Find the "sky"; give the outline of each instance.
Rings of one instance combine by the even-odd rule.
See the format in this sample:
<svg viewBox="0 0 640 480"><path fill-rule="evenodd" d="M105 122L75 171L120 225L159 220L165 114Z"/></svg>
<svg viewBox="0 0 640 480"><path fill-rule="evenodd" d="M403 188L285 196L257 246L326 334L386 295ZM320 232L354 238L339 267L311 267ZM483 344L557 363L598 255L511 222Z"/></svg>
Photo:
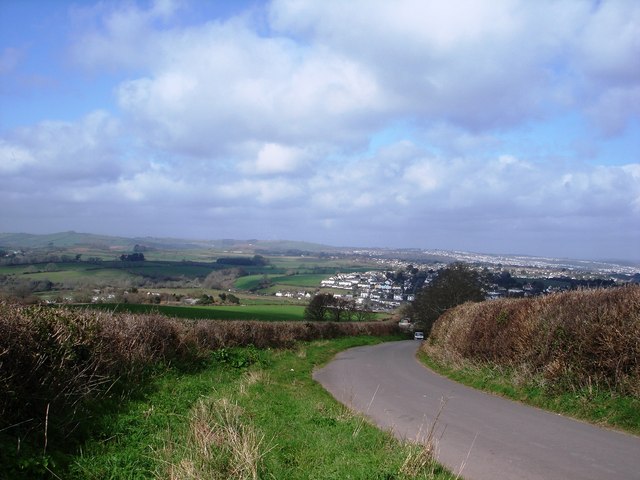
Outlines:
<svg viewBox="0 0 640 480"><path fill-rule="evenodd" d="M224 1L185 0L129 1L0 0L0 232L51 233L70 230L101 234L208 239L222 238L308 241L338 246L441 249L588 259L640 260L640 3L636 0L447 0L320 0Z"/></svg>

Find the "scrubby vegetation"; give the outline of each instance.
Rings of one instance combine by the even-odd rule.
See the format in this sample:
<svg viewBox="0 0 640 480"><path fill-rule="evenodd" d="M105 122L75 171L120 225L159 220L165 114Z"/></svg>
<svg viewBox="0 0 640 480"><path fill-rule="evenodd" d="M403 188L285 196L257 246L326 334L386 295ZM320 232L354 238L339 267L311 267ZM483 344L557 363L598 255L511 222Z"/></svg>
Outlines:
<svg viewBox="0 0 640 480"><path fill-rule="evenodd" d="M480 376L487 377L498 371L503 379L507 378L515 389L511 395L524 400L538 398L533 403L640 432L640 285L612 289L575 291L528 299L510 299L464 304L448 311L436 321L428 341L423 346L423 350L432 360L449 369L460 370L475 368ZM607 411L609 400L613 410ZM565 404L575 401L576 405Z"/></svg>
<svg viewBox="0 0 640 480"><path fill-rule="evenodd" d="M7 475L14 477L22 471L28 477L47 467L47 462L55 462L55 452L72 449L90 433L92 422L106 403L121 401L142 390L145 383L152 375L169 365L188 370L197 369L213 350L251 345L257 348L274 347L291 347L296 341L329 338L351 335L384 335L395 331L395 324L379 322L352 324L348 323L252 322L181 321L157 314L137 315L41 306L22 306L0 303L0 397L0 477Z"/></svg>

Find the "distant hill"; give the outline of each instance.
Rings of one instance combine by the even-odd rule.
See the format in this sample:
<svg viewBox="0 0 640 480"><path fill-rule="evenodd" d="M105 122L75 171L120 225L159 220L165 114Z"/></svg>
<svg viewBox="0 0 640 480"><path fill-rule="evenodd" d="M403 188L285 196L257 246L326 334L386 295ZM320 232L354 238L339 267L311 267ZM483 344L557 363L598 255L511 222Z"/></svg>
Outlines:
<svg viewBox="0 0 640 480"><path fill-rule="evenodd" d="M136 245L159 250L196 250L211 249L248 254L279 255L299 255L325 253L351 254L418 262L422 261L447 263L458 261L479 265L502 265L506 267L531 266L541 268L561 269L598 272L602 273L611 272L625 273L631 275L640 273L640 263L632 261L603 261L564 259L519 255L507 255L410 248L391 249L381 248L336 247L308 242L287 240L229 239L202 240L146 237L125 237L101 235L70 231L50 234L0 233L0 247L7 249L59 249L89 247L122 251L132 251Z"/></svg>
<svg viewBox="0 0 640 480"><path fill-rule="evenodd" d="M73 231L39 235L38 234L12 233L0 233L0 245L4 247L19 248L28 248L35 249L52 247L59 248L65 248L88 245L104 247L122 246L126 247L130 245L133 246L136 242L131 239L120 237L116 237L74 232Z"/></svg>
<svg viewBox="0 0 640 480"><path fill-rule="evenodd" d="M340 250L338 248L314 243L283 240L263 240L253 239L247 240L229 239L207 240L193 240L169 238L141 237L125 237L101 235L70 231L50 234L0 233L0 247L19 249L24 248L33 249L56 248L67 248L87 246L122 250L131 249L136 245L142 245L153 248L177 250L190 250L206 248L215 248L225 250L240 250L249 252L260 251L271 253L285 253L293 251L302 252L328 252Z"/></svg>

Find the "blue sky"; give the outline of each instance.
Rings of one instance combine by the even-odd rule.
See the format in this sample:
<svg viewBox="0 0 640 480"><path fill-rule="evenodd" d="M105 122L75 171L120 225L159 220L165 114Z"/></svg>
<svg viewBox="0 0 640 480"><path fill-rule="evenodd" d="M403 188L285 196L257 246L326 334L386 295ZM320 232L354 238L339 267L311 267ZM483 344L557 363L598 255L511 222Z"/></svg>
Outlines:
<svg viewBox="0 0 640 480"><path fill-rule="evenodd" d="M200 238L251 238L305 240L344 246L416 247L578 258L640 260L640 3L633 0L588 1L458 0L447 2L354 0L349 2L296 0L213 2L181 0L88 2L2 0L0 10L0 231L42 233L70 230L108 234Z"/></svg>

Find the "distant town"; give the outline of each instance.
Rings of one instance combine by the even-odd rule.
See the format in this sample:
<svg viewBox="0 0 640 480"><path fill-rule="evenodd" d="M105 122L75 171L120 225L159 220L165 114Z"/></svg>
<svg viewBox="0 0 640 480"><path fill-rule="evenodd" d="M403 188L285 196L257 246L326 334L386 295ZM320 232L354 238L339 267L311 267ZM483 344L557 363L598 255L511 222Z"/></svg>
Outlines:
<svg viewBox="0 0 640 480"><path fill-rule="evenodd" d="M341 254L365 258L379 266L380 270L361 272L338 273L330 276L320 282L320 289L332 291L335 297L352 300L357 304L375 310L393 310L414 299L417 291L434 279L439 270L452 262L465 262L482 273L488 287L486 294L487 300L505 297L526 297L554 293L577 288L599 288L640 282L640 267L610 263L521 256L507 256L436 250L417 250L357 249ZM288 292L277 291L276 296L288 296L301 299L312 295L307 291Z"/></svg>

